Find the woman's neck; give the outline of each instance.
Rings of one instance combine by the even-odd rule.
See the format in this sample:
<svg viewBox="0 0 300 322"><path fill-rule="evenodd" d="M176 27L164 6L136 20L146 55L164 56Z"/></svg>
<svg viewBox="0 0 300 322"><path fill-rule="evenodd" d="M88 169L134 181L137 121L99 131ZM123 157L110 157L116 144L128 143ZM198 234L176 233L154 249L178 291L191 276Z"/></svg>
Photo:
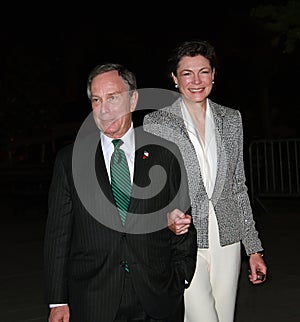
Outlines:
<svg viewBox="0 0 300 322"><path fill-rule="evenodd" d="M206 108L206 100L201 102L195 102L183 100L192 118L197 131L200 136L201 140L203 140L204 143L205 141L205 128Z"/></svg>

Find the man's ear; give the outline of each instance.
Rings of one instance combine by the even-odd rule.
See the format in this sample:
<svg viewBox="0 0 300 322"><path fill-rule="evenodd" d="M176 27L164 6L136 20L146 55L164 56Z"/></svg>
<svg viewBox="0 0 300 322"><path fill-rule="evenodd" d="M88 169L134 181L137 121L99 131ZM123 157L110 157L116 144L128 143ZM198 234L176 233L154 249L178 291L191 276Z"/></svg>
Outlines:
<svg viewBox="0 0 300 322"><path fill-rule="evenodd" d="M133 92L130 98L130 110L132 113L135 109L137 105L138 99L138 91L136 90L134 91Z"/></svg>

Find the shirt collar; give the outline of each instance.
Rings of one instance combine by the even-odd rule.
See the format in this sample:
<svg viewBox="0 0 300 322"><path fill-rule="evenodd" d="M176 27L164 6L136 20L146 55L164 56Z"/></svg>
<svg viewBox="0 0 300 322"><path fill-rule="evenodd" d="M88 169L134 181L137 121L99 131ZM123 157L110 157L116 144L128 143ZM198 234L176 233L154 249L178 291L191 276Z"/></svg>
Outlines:
<svg viewBox="0 0 300 322"><path fill-rule="evenodd" d="M183 100L181 100L181 108L183 116L184 121L185 119L187 130L195 135L197 131L196 130L191 116ZM214 122L212 113L208 98L207 100L206 98L206 128L210 127L209 128L214 130Z"/></svg>

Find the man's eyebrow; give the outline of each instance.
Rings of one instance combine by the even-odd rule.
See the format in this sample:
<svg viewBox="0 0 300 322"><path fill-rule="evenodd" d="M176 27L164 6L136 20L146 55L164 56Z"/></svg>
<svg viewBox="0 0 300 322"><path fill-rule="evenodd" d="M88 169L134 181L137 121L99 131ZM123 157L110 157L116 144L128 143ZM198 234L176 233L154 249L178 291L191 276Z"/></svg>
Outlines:
<svg viewBox="0 0 300 322"><path fill-rule="evenodd" d="M114 92L109 92L105 95L107 96L111 96L123 93L124 92L118 91L112 91ZM91 95L94 97L101 97L99 95L95 94Z"/></svg>
<svg viewBox="0 0 300 322"><path fill-rule="evenodd" d="M124 92L120 91L116 91L112 92L109 92L107 95L109 96L118 94L122 94Z"/></svg>

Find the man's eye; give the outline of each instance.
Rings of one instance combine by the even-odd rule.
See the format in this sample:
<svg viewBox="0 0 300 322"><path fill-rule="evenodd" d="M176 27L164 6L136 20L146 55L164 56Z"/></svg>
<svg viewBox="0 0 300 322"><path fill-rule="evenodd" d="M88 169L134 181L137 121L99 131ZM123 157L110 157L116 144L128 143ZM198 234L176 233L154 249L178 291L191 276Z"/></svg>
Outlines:
<svg viewBox="0 0 300 322"><path fill-rule="evenodd" d="M116 94L118 95L113 95L108 98L108 101L112 103L116 103L120 100L121 96L122 95Z"/></svg>
<svg viewBox="0 0 300 322"><path fill-rule="evenodd" d="M92 103L98 103L99 101L99 99L97 98L92 98L91 102L92 100Z"/></svg>

